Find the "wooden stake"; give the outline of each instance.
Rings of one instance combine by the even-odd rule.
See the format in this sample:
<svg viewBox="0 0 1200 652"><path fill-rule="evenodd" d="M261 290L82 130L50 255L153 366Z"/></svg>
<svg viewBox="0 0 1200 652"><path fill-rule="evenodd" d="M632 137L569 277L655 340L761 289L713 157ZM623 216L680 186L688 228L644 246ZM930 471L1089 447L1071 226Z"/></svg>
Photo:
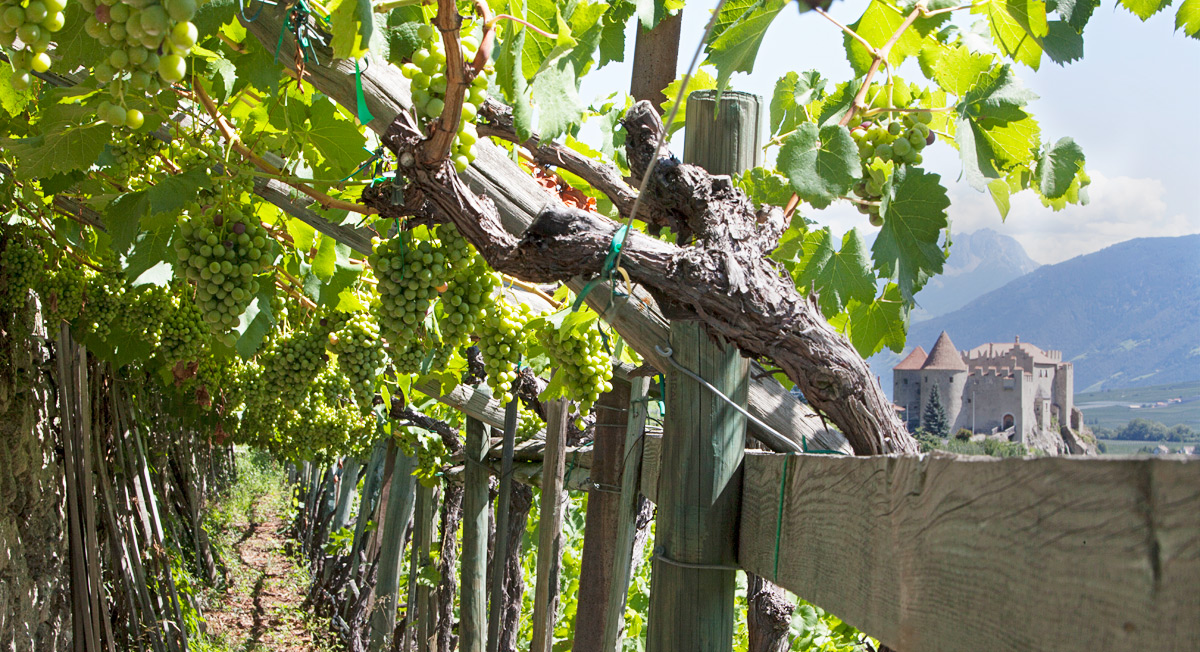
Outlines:
<svg viewBox="0 0 1200 652"><path fill-rule="evenodd" d="M492 574L490 578L490 605L487 648L488 652L498 652L503 619L503 600L504 568L507 555L507 540L506 535L510 508L512 485L513 453L519 403L514 391L506 407L502 460L502 472L500 477L496 524L495 550L493 556Z"/></svg>
<svg viewBox="0 0 1200 652"><path fill-rule="evenodd" d="M489 426L469 415L466 419L466 430L463 508L463 536L461 552L461 592L459 638L459 649L463 652L484 652L486 647L487 617L487 602L486 583L488 547L488 510L489 474L483 463L489 447Z"/></svg>
<svg viewBox="0 0 1200 652"><path fill-rule="evenodd" d="M533 639L531 643L531 652L551 652L553 648L555 617L558 605L558 591L562 536L562 526L564 502L565 444L569 406L566 398L546 402L546 446L544 455L540 507L539 538L533 620Z"/></svg>

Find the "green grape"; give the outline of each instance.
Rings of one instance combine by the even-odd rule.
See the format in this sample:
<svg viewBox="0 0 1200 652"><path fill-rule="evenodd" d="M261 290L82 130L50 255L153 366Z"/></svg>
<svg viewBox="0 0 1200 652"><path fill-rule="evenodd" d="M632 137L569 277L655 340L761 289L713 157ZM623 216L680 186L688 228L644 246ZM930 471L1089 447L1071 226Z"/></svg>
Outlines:
<svg viewBox="0 0 1200 652"><path fill-rule="evenodd" d="M65 23L64 9L66 3L60 0L0 0L0 45L17 51L10 53L9 61L15 71L11 78L12 87L20 91L27 89L32 83L31 72L44 73L52 66L52 59L46 52L55 33L61 30Z"/></svg>
<svg viewBox="0 0 1200 652"><path fill-rule="evenodd" d="M39 285L39 276L44 266L43 254L34 237L23 227L0 229L0 311L14 312L23 308L28 297L28 291Z"/></svg>
<svg viewBox="0 0 1200 652"><path fill-rule="evenodd" d="M41 285L37 289L43 304L43 317L48 330L54 332L61 321L73 322L80 314L82 310L85 280L81 265L73 259L67 261L67 257L59 252L54 259L47 262L46 272L40 276Z"/></svg>
<svg viewBox="0 0 1200 652"><path fill-rule="evenodd" d="M351 316L341 328L329 335L328 350L337 355L338 365L348 379L360 411L365 414L371 410L375 394L375 378L385 364L385 357L378 325L369 312L359 312Z"/></svg>
<svg viewBox="0 0 1200 652"><path fill-rule="evenodd" d="M440 293L447 288L448 268L446 253L441 243L425 230L403 231L387 240L377 240L368 261L378 281L379 302L373 306L383 336L391 346L394 361L399 365L404 352L415 341L429 339L425 334L425 320Z"/></svg>
<svg viewBox="0 0 1200 652"><path fill-rule="evenodd" d="M586 415L601 393L611 390L612 360L607 350L598 326L580 332L577 327L563 327L546 320L539 336L559 374L564 374L564 383L570 398L577 403L580 415Z"/></svg>
<svg viewBox="0 0 1200 652"><path fill-rule="evenodd" d="M443 343L448 347L456 350L468 345L472 334L476 331L482 319L485 308L491 301L492 295L500 282L481 257L452 224L438 226L438 236L443 245L451 275L445 292L440 295L438 321Z"/></svg>
<svg viewBox="0 0 1200 652"><path fill-rule="evenodd" d="M204 341L204 337L207 331L202 312L189 297L177 292L171 298L169 307L163 313L159 332L160 340L158 352L168 367L172 367L181 362L192 362L198 360Z"/></svg>
<svg viewBox="0 0 1200 652"><path fill-rule="evenodd" d="M122 295L122 307L117 322L125 333L141 339L152 349L158 349L161 343L162 331L162 324L165 320L165 316L175 309L171 289L167 287L148 285L129 289Z"/></svg>
<svg viewBox="0 0 1200 652"><path fill-rule="evenodd" d="M531 439L541 431L544 427L544 423L535 412L527 408L522 404L519 408L519 418L515 440L518 441L525 441Z"/></svg>
<svg viewBox="0 0 1200 652"><path fill-rule="evenodd" d="M106 339L111 331L111 327L121 312L126 283L115 255L105 257L105 266L102 271L94 273L88 270L85 292L86 301L83 311L84 322L90 330L102 339Z"/></svg>
<svg viewBox="0 0 1200 652"><path fill-rule="evenodd" d="M479 348L483 355L488 384L492 389L493 396L503 404L507 403L510 398L511 385L517 376L517 366L525 354L526 346L524 327L530 317L530 309L524 304L513 306L501 297L493 302L487 309L479 330L480 339Z"/></svg>
<svg viewBox="0 0 1200 652"><path fill-rule="evenodd" d="M239 177L215 203L202 205L194 203L188 207L190 218L181 224L180 233L175 245L177 258L176 276L191 282L196 286L195 302L202 308L204 319L218 336L228 335L239 322L240 316L258 293L260 288L258 276L269 268L274 258L274 243L247 206L245 211L238 201L249 183Z"/></svg>

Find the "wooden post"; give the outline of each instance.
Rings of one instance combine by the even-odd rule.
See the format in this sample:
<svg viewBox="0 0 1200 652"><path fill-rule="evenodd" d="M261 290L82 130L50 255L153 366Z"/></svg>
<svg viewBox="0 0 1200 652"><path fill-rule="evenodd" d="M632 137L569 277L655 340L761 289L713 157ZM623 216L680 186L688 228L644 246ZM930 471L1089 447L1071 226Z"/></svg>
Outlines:
<svg viewBox="0 0 1200 652"><path fill-rule="evenodd" d="M614 378L612 382L613 389L601 395L596 403L595 434L585 526L585 538L581 564L579 595L574 646L580 651L593 652L601 649L608 618L613 615L606 610L611 586L615 581L613 562L617 545L616 535L620 498L621 466L625 458L624 450L630 392L630 384Z"/></svg>
<svg viewBox="0 0 1200 652"><path fill-rule="evenodd" d="M601 649L605 652L617 652L620 648L624 613L633 564L634 541L637 530L636 520L639 502L639 485L647 409L646 401L650 382L649 377L637 377L632 379L623 459L620 472L620 493L617 512L612 579L607 600L603 643Z"/></svg>
<svg viewBox="0 0 1200 652"><path fill-rule="evenodd" d="M333 521L330 526L330 533L335 532L345 527L349 519L350 510L352 506L355 489L357 488L359 471L362 465L358 457L345 457L343 464L343 468L340 481L337 503L334 513Z"/></svg>
<svg viewBox="0 0 1200 652"><path fill-rule="evenodd" d="M553 634L558 601L558 592L564 499L565 443L568 415L568 401L563 398L546 403L546 446L543 460L536 584L535 590L531 652L551 652L553 648Z"/></svg>
<svg viewBox="0 0 1200 652"><path fill-rule="evenodd" d="M386 515L375 589L376 597L370 617L371 636L369 650L375 652L390 649L395 625L400 566L402 559L404 534L412 515L415 499L413 471L415 467L415 459L397 450L386 505Z"/></svg>
<svg viewBox="0 0 1200 652"><path fill-rule="evenodd" d="M662 91L676 79L676 73L682 21L682 10L673 15L665 17L652 29L648 31L639 24L636 41L633 69L637 72L631 78L630 94L637 100L648 100L661 112L661 105L667 99Z"/></svg>
<svg viewBox="0 0 1200 652"><path fill-rule="evenodd" d="M488 547L488 515L489 473L483 462L490 446L489 426L469 415L466 419L466 433L463 508L463 533L461 551L461 592L459 638L459 649L463 652L484 652L486 647L487 613L486 575Z"/></svg>
<svg viewBox="0 0 1200 652"><path fill-rule="evenodd" d="M687 650L699 652L731 651L734 628L734 603L737 531L746 425L745 417L715 393L672 365L667 370L667 398L658 492L658 511L647 645L648 652ZM762 100L754 95L727 91L722 95L718 112L714 92L700 90L689 97L686 125L685 162L702 165L713 174L735 174L760 162ZM670 340L674 363L702 378L740 406L747 405L749 362L734 348L715 342L697 322L672 322Z"/></svg>
<svg viewBox="0 0 1200 652"><path fill-rule="evenodd" d="M495 548L493 555L492 574L490 581L490 593L491 599L488 626L488 637L487 648L488 652L498 652L503 621L503 588L505 572L505 561L507 557L507 540L506 535L510 508L512 485L513 453L519 404L514 392L506 406L502 455L502 470L499 482L499 493L496 511L496 525Z"/></svg>

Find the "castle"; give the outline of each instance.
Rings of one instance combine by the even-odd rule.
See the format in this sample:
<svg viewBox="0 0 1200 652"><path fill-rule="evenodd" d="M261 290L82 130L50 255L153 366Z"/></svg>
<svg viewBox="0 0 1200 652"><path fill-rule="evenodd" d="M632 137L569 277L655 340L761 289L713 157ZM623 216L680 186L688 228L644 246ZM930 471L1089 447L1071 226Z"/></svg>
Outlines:
<svg viewBox="0 0 1200 652"><path fill-rule="evenodd" d="M1012 429L1011 441L1028 443L1042 432L1057 432L1061 426L1073 426L1078 414L1073 405L1073 364L1062 361L1061 351L1046 351L1016 338L1012 343L987 343L965 352L957 350L944 330L929 353L919 346L893 369L893 397L909 429L916 430L935 387L953 434L962 428L978 433L999 433Z"/></svg>

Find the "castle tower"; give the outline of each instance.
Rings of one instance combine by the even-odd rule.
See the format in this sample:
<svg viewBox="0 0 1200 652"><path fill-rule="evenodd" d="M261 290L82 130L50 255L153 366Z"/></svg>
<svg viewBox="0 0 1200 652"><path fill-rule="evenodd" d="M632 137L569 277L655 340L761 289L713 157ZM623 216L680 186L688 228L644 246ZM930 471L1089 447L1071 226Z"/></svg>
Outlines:
<svg viewBox="0 0 1200 652"><path fill-rule="evenodd" d="M922 347L918 346L901 362L893 368L893 400L896 405L904 409L903 417L906 427L913 432L920 424L922 403L921 398L921 368L927 360L927 353Z"/></svg>
<svg viewBox="0 0 1200 652"><path fill-rule="evenodd" d="M951 425L951 434L964 426L963 401L964 392L968 376L968 367L945 331L943 331L920 369L920 403L922 410L927 403L933 387L937 387L940 400L945 409L947 420Z"/></svg>

